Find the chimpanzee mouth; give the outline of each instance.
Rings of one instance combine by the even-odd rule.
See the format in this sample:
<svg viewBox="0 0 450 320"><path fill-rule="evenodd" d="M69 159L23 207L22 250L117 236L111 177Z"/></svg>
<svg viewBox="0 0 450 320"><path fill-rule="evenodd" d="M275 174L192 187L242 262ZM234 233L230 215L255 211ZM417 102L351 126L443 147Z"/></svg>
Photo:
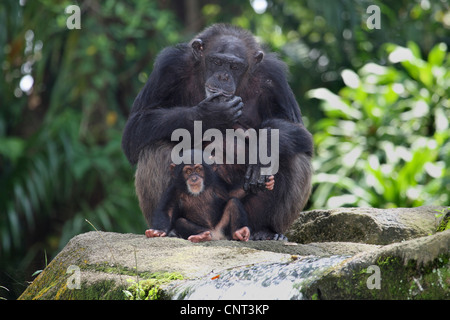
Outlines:
<svg viewBox="0 0 450 320"><path fill-rule="evenodd" d="M195 183L187 183L188 190L191 195L196 196L200 195L203 191L204 190L204 186L203 184Z"/></svg>
<svg viewBox="0 0 450 320"><path fill-rule="evenodd" d="M213 95L219 93L226 97L233 97L234 93L234 92L225 91L221 89L212 87L208 85L205 85L205 89L206 89L207 96Z"/></svg>

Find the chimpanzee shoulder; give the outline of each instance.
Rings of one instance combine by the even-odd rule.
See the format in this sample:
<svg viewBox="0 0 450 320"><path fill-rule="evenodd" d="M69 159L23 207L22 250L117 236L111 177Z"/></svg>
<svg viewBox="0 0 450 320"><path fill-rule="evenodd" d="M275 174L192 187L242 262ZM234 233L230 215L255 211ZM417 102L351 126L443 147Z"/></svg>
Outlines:
<svg viewBox="0 0 450 320"><path fill-rule="evenodd" d="M253 73L253 76L258 79L262 96L266 103L270 104L270 113L273 118L278 118L288 120L297 123L302 123L301 114L300 109L291 88L288 83L288 69L285 63L279 59L275 53L266 53L263 59Z"/></svg>
<svg viewBox="0 0 450 320"><path fill-rule="evenodd" d="M177 96L181 90L179 89L185 87L185 83L191 74L192 66L192 56L190 46L184 42L175 46L168 47L162 50L155 59L153 69L144 87L136 98L133 106L132 113L141 110L151 108L165 107L169 103L168 99L172 99Z"/></svg>

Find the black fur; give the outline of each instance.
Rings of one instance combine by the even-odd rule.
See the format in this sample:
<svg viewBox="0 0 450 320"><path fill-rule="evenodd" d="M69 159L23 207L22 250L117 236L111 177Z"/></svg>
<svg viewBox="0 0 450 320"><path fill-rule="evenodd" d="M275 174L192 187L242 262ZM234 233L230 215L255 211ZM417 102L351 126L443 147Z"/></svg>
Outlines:
<svg viewBox="0 0 450 320"><path fill-rule="evenodd" d="M203 190L198 194L194 195L188 190L186 177L183 174L184 164L175 165L172 169L171 180L167 189L163 194L159 203L153 214L152 224L152 228L169 234L173 234L187 239L191 236L207 231L211 232L211 240L232 239L234 233L239 229L248 225L247 214L240 200L232 196L227 184L215 173L211 166L202 161L202 172L197 175L197 179L203 183Z"/></svg>
<svg viewBox="0 0 450 320"><path fill-rule="evenodd" d="M300 109L288 84L286 75L287 71L286 65L277 58L275 54L265 52L261 62L254 61L259 52L264 51L249 32L233 26L219 24L211 26L193 39L200 39L205 53L212 49L207 45L223 36L232 37L247 48L248 69L236 88L235 95L242 98L243 106L242 114L234 125L229 124L225 128L266 128L279 129L280 170L275 177L275 190L260 192L256 195L250 194L242 200L249 215L250 228L255 231L254 235L258 238L258 230L261 238L269 238L274 234L284 232L305 204L310 193L312 169L309 161L313 153L312 136L303 125ZM175 144L169 140L174 129L184 128L193 133L193 120L203 120L203 131L209 127L225 129L223 117L217 114L222 109L216 109L217 112L207 112L200 107L205 98L205 73L204 66L190 44L185 43L163 50L156 59L153 71L144 87L136 98L124 131L122 145L128 160L133 164L141 162L141 154L157 152L155 145L164 145L169 148ZM136 188L141 202L153 202L160 198L167 181L153 181L151 176L140 177L136 174ZM226 172L234 176L223 179L243 182L245 170L237 165L228 165ZM167 171L167 164L143 162L139 166L154 166ZM153 209L141 206L150 225ZM156 191L151 197L147 196L149 188ZM222 112L230 112L231 108Z"/></svg>

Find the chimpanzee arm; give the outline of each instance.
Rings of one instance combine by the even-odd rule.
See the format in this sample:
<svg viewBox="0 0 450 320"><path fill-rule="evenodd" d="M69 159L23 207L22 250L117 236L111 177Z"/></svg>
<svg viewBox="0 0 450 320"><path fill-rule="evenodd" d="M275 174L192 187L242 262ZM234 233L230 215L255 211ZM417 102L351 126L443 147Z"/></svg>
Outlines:
<svg viewBox="0 0 450 320"><path fill-rule="evenodd" d="M213 95L202 100L205 95L204 86L195 88L195 84L204 83L204 80L199 79L202 75L189 60L189 55L185 52L192 52L185 45L164 49L155 62L154 69L146 84L137 97L135 101L124 131L122 141L122 147L129 161L133 164L137 163L140 151L148 145L160 140L169 141L174 130L180 128L187 129L192 135L195 120L202 120L203 131L209 128L225 129L234 124L242 113L243 103L239 96L226 101L218 98L221 94Z"/></svg>
<svg viewBox="0 0 450 320"><path fill-rule="evenodd" d="M285 64L272 55L267 55L264 63L261 63L261 69L259 72L264 75L267 80L264 84L263 91L267 93L262 102L261 108L265 117L263 117L260 128L270 128L279 130L279 149L280 157L286 156L288 157L298 153L304 153L311 157L313 152L313 144L311 135L304 126L300 110L293 93L287 81L287 72Z"/></svg>
<svg viewBox="0 0 450 320"><path fill-rule="evenodd" d="M313 143L312 136L301 123L290 120L277 118L269 119L262 122L261 127L262 129L266 129L268 133L268 139L267 152L271 152L270 156L271 166L275 161L278 166L285 166L292 157L298 154L304 154L311 158L313 154ZM263 175L261 169L263 167L260 161L258 163L248 165L245 176L244 189L246 191L250 191L256 194L258 190L264 190L271 178ZM275 129L278 129L278 140L273 141L271 134ZM273 148L279 152L275 154L271 151L273 143L278 143L278 148ZM260 159L260 153L258 159Z"/></svg>
<svg viewBox="0 0 450 320"><path fill-rule="evenodd" d="M300 109L296 101L292 91L287 82L285 65L274 56L268 55L257 71L259 77L263 79L262 92L264 93L259 100L259 113L263 117L259 128L268 130L268 151L270 151L270 144L278 143L278 155L271 154L272 158L276 157L280 165L285 165L285 161L297 154L302 153L310 157L313 155L313 143L312 136L303 125ZM244 190L254 193L265 188L265 184L269 179L261 174L261 162L255 165L248 165L245 177ZM279 135L278 140L274 141L270 138L270 133L273 129L277 129Z"/></svg>
<svg viewBox="0 0 450 320"><path fill-rule="evenodd" d="M157 207L155 211L151 220L151 227L155 234L160 234L165 233L164 236L169 234L169 231L173 228L174 222L178 218L179 214L179 208L177 203L176 188L172 185L170 185L163 195L160 202Z"/></svg>
<svg viewBox="0 0 450 320"><path fill-rule="evenodd" d="M184 50L182 46L178 46L164 49L158 56L155 62L153 70L147 82L134 101L131 112L123 133L122 143L122 147L126 156L132 164L136 164L138 160L140 151L146 146L155 141L163 139L169 139L174 127L183 128L196 117L190 108L184 108L180 106L180 93L175 90L183 85L180 73L183 68L184 63Z"/></svg>
<svg viewBox="0 0 450 320"><path fill-rule="evenodd" d="M170 140L174 128L184 128L190 131L193 130L193 126L195 115L191 108L181 107L175 107L171 108L163 108L144 110L130 115L123 134L122 142L122 146L126 156L132 164L136 164L141 150L148 145L159 140Z"/></svg>
<svg viewBox="0 0 450 320"><path fill-rule="evenodd" d="M282 119L271 119L263 122L262 124L262 128L278 129L279 135L278 143L279 145L279 156L283 158L292 156L299 153L303 153L312 158L313 152L313 143L312 136L306 128L302 124L298 123L294 123L288 120ZM272 140L271 143L275 143Z"/></svg>

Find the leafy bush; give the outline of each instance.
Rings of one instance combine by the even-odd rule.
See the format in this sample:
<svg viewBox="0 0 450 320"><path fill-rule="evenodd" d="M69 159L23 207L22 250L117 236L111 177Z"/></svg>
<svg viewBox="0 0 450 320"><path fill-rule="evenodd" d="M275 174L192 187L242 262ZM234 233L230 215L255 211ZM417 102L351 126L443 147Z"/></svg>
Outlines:
<svg viewBox="0 0 450 320"><path fill-rule="evenodd" d="M170 10L161 9L156 2L144 0L135 1L107 0L101 2L41 1L4 1L0 3L0 56L2 70L0 77L0 270L0 282L10 289L9 297L14 297L26 287L22 281L29 278L33 271L42 268L46 251L50 259L75 235L93 229L84 219L92 221L99 229L120 232L142 232L146 225L139 208L133 185L133 170L120 148L122 131L134 98L147 79L149 70L158 51L169 43L178 41L179 27ZM82 8L81 29L67 30L65 7L76 3ZM23 89L21 82L23 78L31 80L31 88Z"/></svg>
<svg viewBox="0 0 450 320"><path fill-rule="evenodd" d="M427 60L422 59L419 49L415 43L410 42L406 48L391 44L385 45L385 51L391 64L387 66L370 63L366 64L356 73L350 70L344 70L341 75L346 85L337 95L324 88L312 90L308 93L309 97L322 100L321 105L326 117L314 124L314 137L317 155L314 161L316 173L314 178L315 190L312 197L312 207L366 206L379 207L407 207L425 205L448 205L450 198L450 129L449 125L450 113L449 89L450 85L450 60L445 43L437 44L430 52Z"/></svg>

